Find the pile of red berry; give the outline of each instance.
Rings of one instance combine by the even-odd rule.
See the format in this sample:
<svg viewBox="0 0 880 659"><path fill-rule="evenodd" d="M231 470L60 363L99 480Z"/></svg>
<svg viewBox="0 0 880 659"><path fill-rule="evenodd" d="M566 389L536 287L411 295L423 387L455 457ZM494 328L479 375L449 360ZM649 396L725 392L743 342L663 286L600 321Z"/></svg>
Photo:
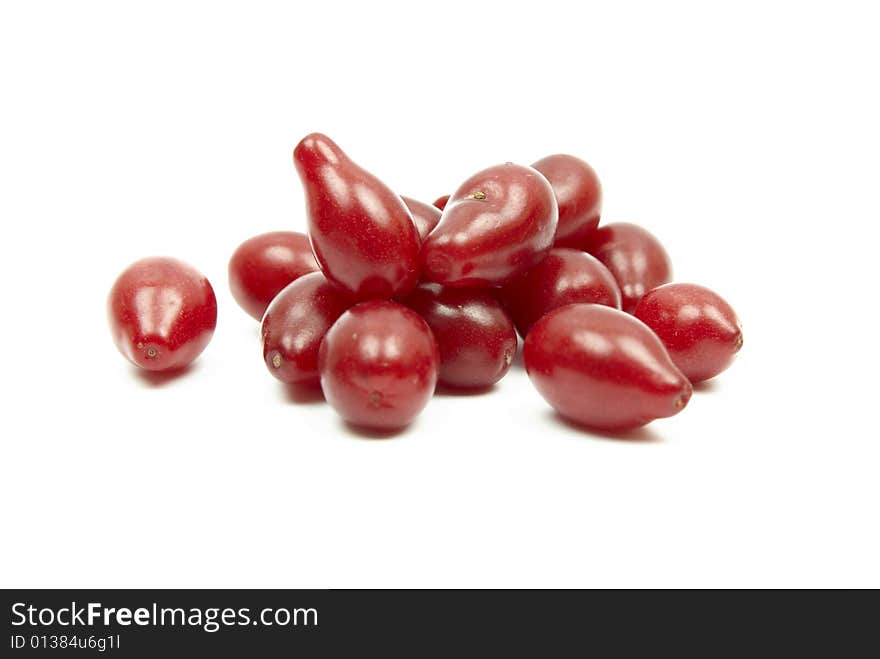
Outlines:
<svg viewBox="0 0 880 659"><path fill-rule="evenodd" d="M523 358L528 375L539 393L564 417L588 427L609 430L629 429L679 412L689 403L693 383L711 378L727 368L742 345L742 331L733 309L716 293L694 284L673 283L669 256L653 234L634 224L609 224L599 228L602 188L592 167L571 155L553 155L528 167L507 163L485 169L466 180L453 195L438 199L433 206L401 196L356 164L327 136L312 133L296 146L293 157L305 190L309 236L293 232L275 232L254 237L237 248L229 263L230 288L243 310L262 322L263 357L270 373L285 383L319 385L331 406L352 425L390 430L408 425L428 403L437 385L473 389L488 388L507 374L517 349L517 330L524 339ZM217 304L210 283L197 270L171 258L148 258L131 265L116 281L109 298L110 323L118 349L137 366L151 370L179 369L194 360L208 344L216 324Z"/></svg>

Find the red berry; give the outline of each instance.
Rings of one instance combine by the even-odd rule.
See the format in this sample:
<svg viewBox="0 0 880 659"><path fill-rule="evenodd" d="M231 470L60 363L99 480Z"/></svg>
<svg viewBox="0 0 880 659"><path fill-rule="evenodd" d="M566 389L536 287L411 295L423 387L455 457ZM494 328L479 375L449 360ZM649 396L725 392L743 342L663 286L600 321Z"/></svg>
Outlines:
<svg viewBox="0 0 880 659"><path fill-rule="evenodd" d="M724 371L731 363L742 345L743 337L739 321L732 307L722 298L712 291L699 285L683 283L672 283L651 290L642 297L633 314L654 331L664 344L673 361L692 383L707 380Z"/></svg>
<svg viewBox="0 0 880 659"><path fill-rule="evenodd" d="M533 325L547 313L558 307L573 303L594 303L621 309L621 293L614 278L605 266L594 257L582 251L564 248L554 248L543 261L500 290L500 298L511 315L521 335L525 337Z"/></svg>
<svg viewBox="0 0 880 659"><path fill-rule="evenodd" d="M396 429L406 426L420 413L432 396L437 382L439 362L438 347L425 321L413 311L395 302L375 300L358 304L344 313L326 335L320 349L321 384L328 402L348 422L358 426L379 429Z"/></svg>
<svg viewBox="0 0 880 659"><path fill-rule="evenodd" d="M622 294L622 309L631 314L638 301L647 291L668 282L672 279L672 267L667 252L656 238L642 227L627 223L612 223L599 228L590 235L585 247L586 251L600 260L611 272L619 284Z"/></svg>
<svg viewBox="0 0 880 659"><path fill-rule="evenodd" d="M402 199L374 176L356 164L328 137L315 133L304 138L294 150L294 160L305 191L309 232L316 258L326 277L355 295L358 299L387 298L406 293L417 284L420 242L412 217Z"/></svg>
<svg viewBox="0 0 880 659"><path fill-rule="evenodd" d="M445 195L436 199L432 204L440 210L444 210L450 198L450 195Z"/></svg>
<svg viewBox="0 0 880 659"><path fill-rule="evenodd" d="M585 240L599 225L602 202L602 188L596 173L590 165L582 160L573 156L564 154L555 154L542 159L531 165L545 176L551 185L556 196L559 212L559 220L554 242L554 246L561 247L582 248Z"/></svg>
<svg viewBox="0 0 880 659"><path fill-rule="evenodd" d="M402 196L403 200L411 214L421 241L425 240L430 232L434 229L439 222L441 217L441 212L435 206L426 204L417 200L408 197Z"/></svg>
<svg viewBox="0 0 880 659"><path fill-rule="evenodd" d="M260 320L272 299L288 284L305 274L319 270L306 234L295 232L276 231L259 235L244 241L234 252L229 262L228 271L229 284L233 296L240 306L255 319Z"/></svg>
<svg viewBox="0 0 880 659"><path fill-rule="evenodd" d="M135 262L118 277L111 290L108 301L109 322L115 343L120 352L137 366L150 371L165 371L181 368L192 362L208 344L216 327L217 309L215 294L207 278L192 267L176 259L164 257L151 257Z"/></svg>
<svg viewBox="0 0 880 659"><path fill-rule="evenodd" d="M314 272L303 276L290 284L276 296L269 306L262 321L263 358L270 373L283 382L291 384L315 384L319 382L318 358L320 345L326 333L333 324L354 302L349 294L326 279L322 273Z"/></svg>
<svg viewBox="0 0 880 659"><path fill-rule="evenodd" d="M448 386L463 388L486 388L497 382L507 373L517 348L517 338L513 323L499 302L487 292L443 287L437 284L426 283L419 286L401 301L414 310L427 322L438 344L440 359L439 382Z"/></svg>
<svg viewBox="0 0 880 659"><path fill-rule="evenodd" d="M557 224L557 208L552 189L546 179L534 169L508 163L483 170L464 182L450 199L437 226L425 242L422 251L423 273L427 279L449 286L462 287L486 287L505 284L540 261L550 249Z"/></svg>
<svg viewBox="0 0 880 659"><path fill-rule="evenodd" d="M573 304L552 311L535 324L525 341L524 359L527 372L537 390L561 415L575 422L598 429L621 430L641 426L657 418L673 416L686 406L692 392L691 384L673 363L659 339L642 323L631 316L610 307L591 304Z"/></svg>

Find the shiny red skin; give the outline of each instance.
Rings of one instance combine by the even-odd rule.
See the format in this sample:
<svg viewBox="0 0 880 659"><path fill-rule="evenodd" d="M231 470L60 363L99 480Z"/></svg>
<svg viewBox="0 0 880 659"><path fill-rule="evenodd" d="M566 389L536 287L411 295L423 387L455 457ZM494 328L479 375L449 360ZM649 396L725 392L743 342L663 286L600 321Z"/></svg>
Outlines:
<svg viewBox="0 0 880 659"><path fill-rule="evenodd" d="M551 186L542 175L532 168L507 163L483 170L464 182L451 197L438 225L425 242L422 249L423 276L427 279L447 286L483 288L505 284L540 261L550 249L557 224L557 205Z"/></svg>
<svg viewBox="0 0 880 659"><path fill-rule="evenodd" d="M426 239L429 233L436 227L440 220L441 216L441 211L436 207L408 197L402 196L404 202L410 212L420 238L422 242Z"/></svg>
<svg viewBox="0 0 880 659"><path fill-rule="evenodd" d="M692 393L692 386L671 360L660 340L642 323L633 317L610 307L592 304L575 304L555 309L535 324L524 343L524 361L528 375L539 392L563 417L588 427L614 431L642 426L657 418L673 416L684 408Z"/></svg>
<svg viewBox="0 0 880 659"><path fill-rule="evenodd" d="M321 384L327 401L347 421L353 425L382 430L395 430L408 425L423 409L433 394L438 379L439 359L437 344L427 324L416 312L396 302L375 300L356 305L343 314L326 335L320 349Z"/></svg>
<svg viewBox="0 0 880 659"><path fill-rule="evenodd" d="M320 379L318 364L319 348L326 333L338 318L355 303L350 294L327 280L321 272L314 272L302 276L283 289L270 304L263 318L261 329L264 361L270 373L283 382L290 384L318 384Z"/></svg>
<svg viewBox="0 0 880 659"><path fill-rule="evenodd" d="M621 292L612 274L598 259L582 251L565 248L553 248L544 260L500 290L500 298L505 307L509 311L520 334L525 337L534 324L553 309L572 303L589 303L600 304L621 309Z"/></svg>
<svg viewBox="0 0 880 659"><path fill-rule="evenodd" d="M622 309L631 314L640 298L648 291L670 281L672 277L672 266L668 254L656 237L640 226L628 223L612 223L596 229L590 236L585 246L585 250L597 258L609 269L621 288L622 298Z"/></svg>
<svg viewBox="0 0 880 659"><path fill-rule="evenodd" d="M450 195L443 195L435 200L433 203L434 206L440 210L444 210L450 198Z"/></svg>
<svg viewBox="0 0 880 659"><path fill-rule="evenodd" d="M424 283L400 301L417 312L428 324L438 344L440 359L439 382L449 387L462 388L485 388L497 383L508 371L517 348L517 338L513 323L501 304L490 294L483 291L443 287L438 284Z"/></svg>
<svg viewBox="0 0 880 659"><path fill-rule="evenodd" d="M559 219L553 246L561 247L582 248L587 237L595 230L599 223L602 203L602 188L596 173L590 165L577 157L565 154L556 154L543 158L531 166L542 173L550 183L556 196L559 212Z"/></svg>
<svg viewBox="0 0 880 659"><path fill-rule="evenodd" d="M261 320L269 304L280 291L290 283L305 274L316 271L318 267L308 238L304 233L278 231L258 235L243 242L233 253L228 266L228 277L230 289L235 300L246 312L257 320Z"/></svg>
<svg viewBox="0 0 880 659"><path fill-rule="evenodd" d="M165 257L152 257L140 260L129 266L117 279L110 292L108 300L108 318L114 341L120 352L136 366L149 371L168 371L182 368L198 357L210 341L216 325L217 305L213 288L205 276L191 266L176 259Z"/></svg>
<svg viewBox="0 0 880 659"><path fill-rule="evenodd" d="M693 384L712 378L728 368L742 346L743 336L740 323L732 307L716 293L702 286L686 283L671 283L651 290L642 297L633 314L652 329L664 344L672 360Z"/></svg>
<svg viewBox="0 0 880 659"><path fill-rule="evenodd" d="M420 240L411 215L402 199L377 178L353 162L334 142L324 135L316 133L304 138L294 149L293 158L305 191L309 234L318 263L327 278L352 293L357 299L388 298L403 294L414 288L418 281Z"/></svg>

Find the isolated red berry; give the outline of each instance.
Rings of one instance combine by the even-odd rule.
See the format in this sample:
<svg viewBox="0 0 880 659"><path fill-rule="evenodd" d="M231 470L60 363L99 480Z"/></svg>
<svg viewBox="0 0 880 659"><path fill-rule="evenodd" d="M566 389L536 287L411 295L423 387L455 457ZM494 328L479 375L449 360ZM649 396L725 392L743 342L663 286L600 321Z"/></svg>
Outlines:
<svg viewBox="0 0 880 659"><path fill-rule="evenodd" d="M272 299L287 285L302 275L319 270L307 235L298 232L276 231L255 236L242 243L234 252L229 262L228 269L229 284L233 297L244 310L255 319L260 320Z"/></svg>
<svg viewBox="0 0 880 659"><path fill-rule="evenodd" d="M396 302L375 300L356 305L344 313L331 328L321 344L319 356L322 389L328 402L345 420L354 425L377 429L397 429L408 425L423 409L433 394L438 378L439 356L436 342L427 324L416 312Z"/></svg>
<svg viewBox="0 0 880 659"><path fill-rule="evenodd" d="M487 292L443 287L438 284L423 283L401 301L414 310L427 322L438 344L440 359L439 382L450 387L465 388L486 388L497 382L508 372L517 348L517 337L512 321L498 300Z"/></svg>
<svg viewBox="0 0 880 659"><path fill-rule="evenodd" d="M602 226L591 233L585 245L585 250L600 260L611 272L619 284L622 295L622 309L631 314L638 301L647 291L668 282L672 279L672 266L668 254L657 238L645 229L637 225L628 223L613 223Z"/></svg>
<svg viewBox="0 0 880 659"><path fill-rule="evenodd" d="M422 248L423 275L426 279L445 285L459 287L487 287L505 284L540 261L550 249L557 225L557 208L552 189L546 179L534 169L508 163L485 169L465 181L451 197L436 228L429 235Z"/></svg>
<svg viewBox="0 0 880 659"><path fill-rule="evenodd" d="M135 262L118 277L110 292L108 300L108 316L113 339L120 352L138 367L152 371L164 371L182 368L192 362L208 344L216 327L217 307L214 291L206 277L186 263L169 257L151 257Z"/></svg>
<svg viewBox="0 0 880 659"><path fill-rule="evenodd" d="M360 299L389 298L408 292L418 283L420 240L411 215L402 199L377 178L356 164L327 136L316 133L304 138L294 149L294 161L305 191L309 232L315 256L325 276Z"/></svg>
<svg viewBox="0 0 880 659"><path fill-rule="evenodd" d="M326 333L341 314L354 304L353 298L345 291L327 280L321 272L314 272L298 278L278 294L269 306L263 318L261 329L264 361L270 373L283 382L290 384L315 384L319 382L318 358L320 345Z"/></svg>
<svg viewBox="0 0 880 659"><path fill-rule="evenodd" d="M695 284L681 283L671 283L651 290L642 297L634 312L635 316L653 330L664 344L672 360L685 375L694 383L709 379L724 371L732 362L744 342L740 323L732 307L720 296L707 288Z"/></svg>
<svg viewBox="0 0 880 659"><path fill-rule="evenodd" d="M605 266L594 257L582 251L564 248L554 248L543 261L501 289L499 297L511 315L521 335L525 337L533 325L551 310L572 303L590 303L606 305L619 309L621 305L621 293L614 278Z"/></svg>
<svg viewBox="0 0 880 659"><path fill-rule="evenodd" d="M441 217L441 213L439 209L432 205L404 196L401 197L410 212L421 241L425 240L430 232L434 229L439 222Z"/></svg>
<svg viewBox="0 0 880 659"><path fill-rule="evenodd" d="M552 187L558 203L559 219L553 246L581 249L587 237L599 225L602 202L602 189L597 174L590 165L577 157L565 154L556 154L544 158L531 165L546 177Z"/></svg>
<svg viewBox="0 0 880 659"><path fill-rule="evenodd" d="M536 389L562 416L585 426L608 430L622 430L644 425L657 418L673 416L684 408L692 393L691 384L671 360L662 343L645 324L626 313L606 306L591 304L572 304L552 311L535 324L524 342L524 360L527 372Z"/></svg>

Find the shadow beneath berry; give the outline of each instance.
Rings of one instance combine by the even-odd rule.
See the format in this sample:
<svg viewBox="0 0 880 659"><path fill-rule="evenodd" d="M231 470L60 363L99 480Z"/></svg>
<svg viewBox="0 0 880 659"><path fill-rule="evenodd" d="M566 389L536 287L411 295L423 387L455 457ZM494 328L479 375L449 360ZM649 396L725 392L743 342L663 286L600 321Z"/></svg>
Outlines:
<svg viewBox="0 0 880 659"><path fill-rule="evenodd" d="M319 384L282 384L281 389L283 398L287 403L302 405L317 404L325 402L325 398L322 390Z"/></svg>
<svg viewBox="0 0 880 659"><path fill-rule="evenodd" d="M653 430L645 426L638 428L616 431L593 428L572 421L551 410L547 414L557 423L584 435L588 435L593 438L620 442L643 443L664 443L663 438Z"/></svg>
<svg viewBox="0 0 880 659"><path fill-rule="evenodd" d="M388 440L397 438L407 430L407 427L388 429L382 429L363 426L351 423L347 421L343 421L343 423L350 433L361 439L370 440Z"/></svg>
<svg viewBox="0 0 880 659"><path fill-rule="evenodd" d="M697 393L709 393L714 392L719 390L719 386L718 382L714 378L709 380L700 382L693 384L693 391Z"/></svg>
<svg viewBox="0 0 880 659"><path fill-rule="evenodd" d="M447 397L469 397L485 395L490 393L495 390L496 385L490 385L486 387L468 388L453 387L446 385L438 384L433 395Z"/></svg>
<svg viewBox="0 0 880 659"><path fill-rule="evenodd" d="M197 370L198 366L198 362L193 362L183 367L171 370L163 371L150 371L133 366L131 367L136 378L147 388L158 388L163 387Z"/></svg>

